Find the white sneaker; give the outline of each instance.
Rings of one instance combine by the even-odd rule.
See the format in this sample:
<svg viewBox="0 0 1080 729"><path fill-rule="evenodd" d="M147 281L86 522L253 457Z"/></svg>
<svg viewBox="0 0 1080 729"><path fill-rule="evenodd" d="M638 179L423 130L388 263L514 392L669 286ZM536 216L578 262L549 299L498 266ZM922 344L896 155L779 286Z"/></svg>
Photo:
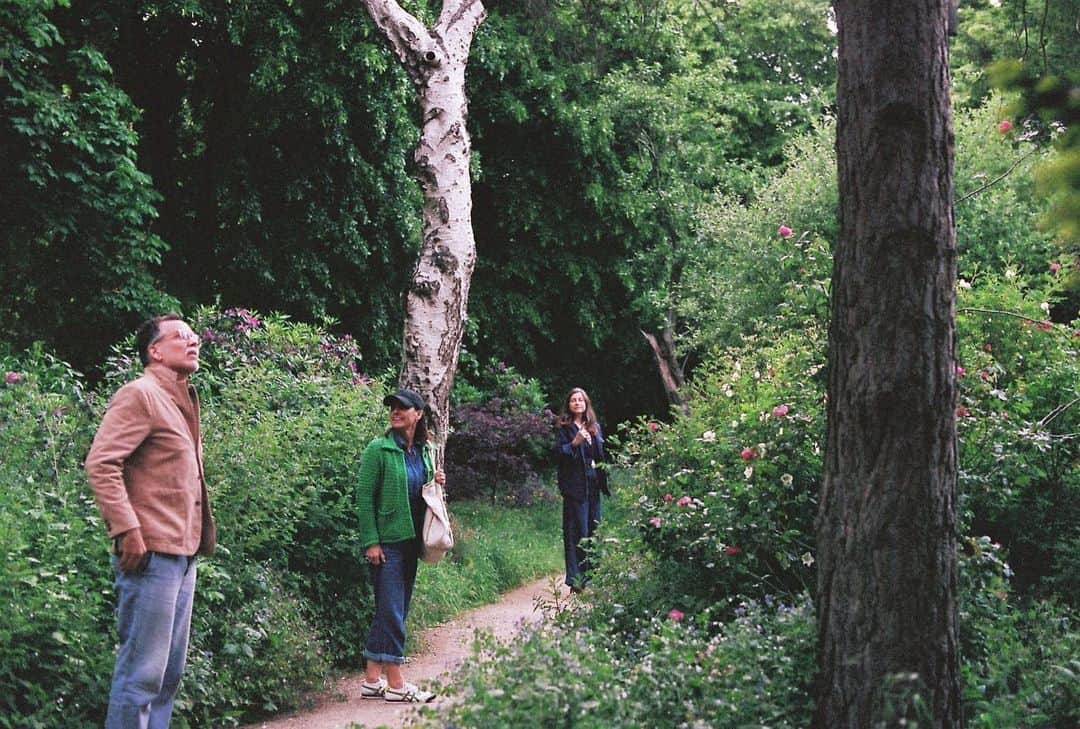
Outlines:
<svg viewBox="0 0 1080 729"><path fill-rule="evenodd" d="M385 679L381 678L373 684L367 681L362 682L360 688L360 696L364 699L377 699L384 698L388 685Z"/></svg>
<svg viewBox="0 0 1080 729"><path fill-rule="evenodd" d="M384 697L386 702L427 703L432 701L436 696L436 694L420 689L416 686L406 682L401 688L386 687Z"/></svg>

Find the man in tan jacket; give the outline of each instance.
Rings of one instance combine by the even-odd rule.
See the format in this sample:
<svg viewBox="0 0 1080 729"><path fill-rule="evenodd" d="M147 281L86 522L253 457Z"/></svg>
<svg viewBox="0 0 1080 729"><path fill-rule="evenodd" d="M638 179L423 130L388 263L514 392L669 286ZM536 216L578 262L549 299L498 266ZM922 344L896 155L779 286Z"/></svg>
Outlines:
<svg viewBox="0 0 1080 729"><path fill-rule="evenodd" d="M142 377L121 387L111 399L86 460L86 470L107 529L114 541L119 647L109 700L105 729L165 729L169 726L174 699L185 665L196 576L195 555L213 553L216 534L203 474L198 399L187 378L199 367L199 338L179 316L170 314L149 319L139 329L135 342L145 369Z"/></svg>

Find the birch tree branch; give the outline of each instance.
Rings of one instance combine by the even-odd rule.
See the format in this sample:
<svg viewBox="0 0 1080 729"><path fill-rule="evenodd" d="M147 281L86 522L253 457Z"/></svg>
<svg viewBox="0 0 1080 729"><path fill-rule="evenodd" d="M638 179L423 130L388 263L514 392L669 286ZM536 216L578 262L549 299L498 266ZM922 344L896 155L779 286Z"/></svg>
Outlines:
<svg viewBox="0 0 1080 729"><path fill-rule="evenodd" d="M392 49L415 82L420 82L427 76L431 68L441 64L441 56L437 43L427 28L411 14L406 11L394 0L363 0L364 5L373 21L388 41Z"/></svg>
<svg viewBox="0 0 1080 729"><path fill-rule="evenodd" d="M449 39L465 39L470 42L477 28L486 15L486 11L481 0L444 0L442 10L436 26L439 30L439 34Z"/></svg>

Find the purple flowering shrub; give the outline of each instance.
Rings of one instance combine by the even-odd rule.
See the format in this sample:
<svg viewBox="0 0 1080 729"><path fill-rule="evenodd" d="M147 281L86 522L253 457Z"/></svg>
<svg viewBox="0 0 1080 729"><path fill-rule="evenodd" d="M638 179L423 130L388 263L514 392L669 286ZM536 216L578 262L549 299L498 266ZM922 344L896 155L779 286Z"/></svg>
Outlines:
<svg viewBox="0 0 1080 729"><path fill-rule="evenodd" d="M482 498L525 506L547 496L540 475L551 463L550 450L554 440L551 411L545 408L547 397L538 380L524 376L503 362L494 360L482 367L467 350L462 356L451 399L451 429L445 447L445 468L447 476L447 495L450 500Z"/></svg>

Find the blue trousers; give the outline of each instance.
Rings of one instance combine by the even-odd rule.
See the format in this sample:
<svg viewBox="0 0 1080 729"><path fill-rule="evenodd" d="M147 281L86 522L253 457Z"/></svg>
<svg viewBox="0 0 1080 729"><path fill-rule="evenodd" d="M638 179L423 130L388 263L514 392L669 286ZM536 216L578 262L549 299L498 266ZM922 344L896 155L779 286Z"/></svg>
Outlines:
<svg viewBox="0 0 1080 729"><path fill-rule="evenodd" d="M120 644L110 694L105 729L168 729L175 696L185 666L196 577L195 558L150 552L144 569L136 574L125 574L119 568L118 558L113 557L117 598L117 621Z"/></svg>
<svg viewBox="0 0 1080 729"><path fill-rule="evenodd" d="M385 560L382 564L370 566L375 598L375 613L364 651L365 658L380 663L403 664L405 660L405 627L416 577L421 545L419 539L414 539L382 545Z"/></svg>
<svg viewBox="0 0 1080 729"><path fill-rule="evenodd" d="M582 586L588 582L588 573L591 567L588 551L583 544L583 540L593 538L601 518L601 506L599 492L594 488L590 488L584 501L563 497L563 538L566 569L566 585L571 586Z"/></svg>

